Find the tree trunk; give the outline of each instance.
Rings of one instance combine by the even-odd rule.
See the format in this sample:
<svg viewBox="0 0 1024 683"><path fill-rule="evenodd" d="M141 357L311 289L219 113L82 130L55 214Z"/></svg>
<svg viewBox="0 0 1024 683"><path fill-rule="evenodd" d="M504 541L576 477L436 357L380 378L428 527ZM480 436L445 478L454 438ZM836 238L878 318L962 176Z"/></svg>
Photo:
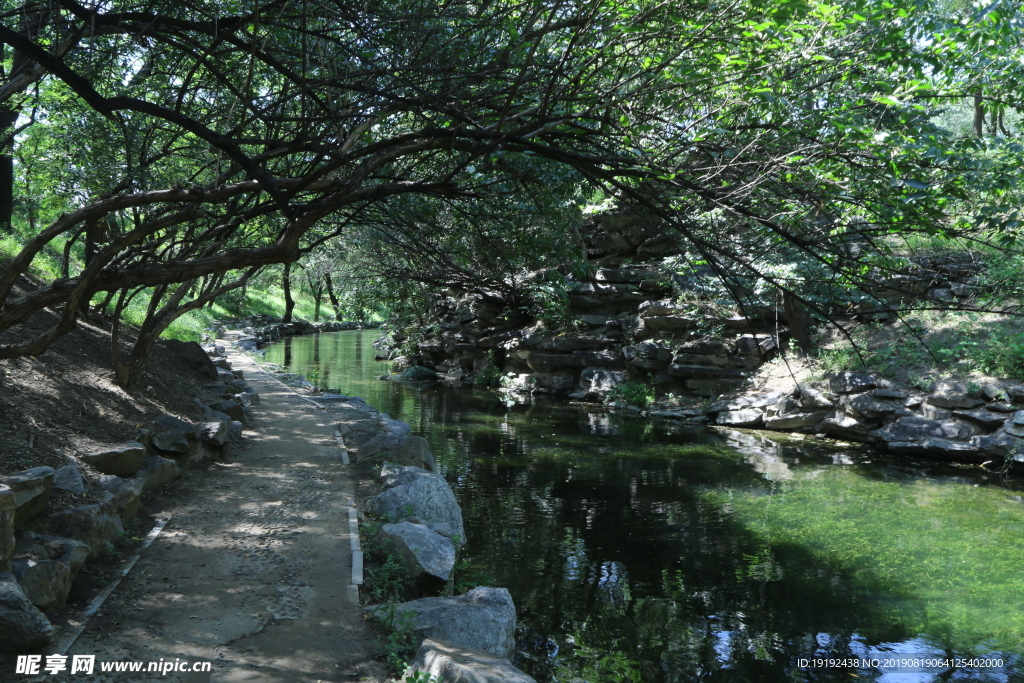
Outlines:
<svg viewBox="0 0 1024 683"><path fill-rule="evenodd" d="M326 290L334 311L334 320L340 320L341 316L340 311L339 302L334 290L332 277L329 273L324 276L326 286Z"/></svg>
<svg viewBox="0 0 1024 683"><path fill-rule="evenodd" d="M291 280L290 275L292 263L289 263L284 265L282 280L282 287L284 292L285 304L285 310L282 322L289 323L292 321L292 316L295 303L291 293Z"/></svg>
<svg viewBox="0 0 1024 683"><path fill-rule="evenodd" d="M783 307L786 319L789 325L792 338L796 343L799 357L805 357L811 353L811 343L806 323L806 316L803 304L799 300L788 293L783 291Z"/></svg>
<svg viewBox="0 0 1024 683"><path fill-rule="evenodd" d="M983 137L984 132L985 112L983 101L983 97L980 89L974 96L974 118L973 125L975 137L979 138Z"/></svg>
<svg viewBox="0 0 1024 683"><path fill-rule="evenodd" d="M0 114L0 230L12 233L14 175L13 156L13 126L18 116L17 112L2 110Z"/></svg>
<svg viewBox="0 0 1024 683"><path fill-rule="evenodd" d="M320 315L321 311L321 306L323 295L323 291L322 286L314 291L314 301L315 305L314 312L314 322L319 322Z"/></svg>

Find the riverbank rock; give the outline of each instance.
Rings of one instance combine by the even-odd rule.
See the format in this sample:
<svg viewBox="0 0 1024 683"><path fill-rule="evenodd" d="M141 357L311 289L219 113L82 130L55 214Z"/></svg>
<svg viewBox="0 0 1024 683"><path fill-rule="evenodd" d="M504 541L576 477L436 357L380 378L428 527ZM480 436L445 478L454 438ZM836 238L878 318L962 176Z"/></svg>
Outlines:
<svg viewBox="0 0 1024 683"><path fill-rule="evenodd" d="M120 476L131 476L142 467L147 454L145 446L137 441L133 441L111 449L81 455L80 459L105 474Z"/></svg>
<svg viewBox="0 0 1024 683"><path fill-rule="evenodd" d="M428 638L422 642L410 667L412 672L424 673L446 683L537 683L534 679L515 667L506 659L495 656L487 651L455 646L445 641Z"/></svg>
<svg viewBox="0 0 1024 683"><path fill-rule="evenodd" d="M385 540L404 562L409 578L416 580L431 578L446 584L451 578L456 558L456 549L453 541L432 530L424 524L403 521L397 523L384 525L380 536Z"/></svg>
<svg viewBox="0 0 1024 683"><path fill-rule="evenodd" d="M569 396L575 400L602 400L608 396L614 388L626 382L627 377L625 372L610 370L604 367L587 367L582 371L578 384L578 389Z"/></svg>
<svg viewBox="0 0 1024 683"><path fill-rule="evenodd" d="M434 458L429 449L429 444L425 438L406 434L382 434L373 437L357 448L355 452L357 462L383 463L385 461L401 465L415 466L431 472L435 471L436 467Z"/></svg>
<svg viewBox="0 0 1024 683"><path fill-rule="evenodd" d="M18 653L45 647L52 639L54 629L43 613L31 603L13 575L9 573L0 573L0 648L0 652L11 653Z"/></svg>
<svg viewBox="0 0 1024 683"><path fill-rule="evenodd" d="M924 417L902 417L881 429L871 432L872 437L885 442L910 442L930 438L934 438L946 440L966 441L977 434L977 429L966 423L961 422L932 420Z"/></svg>
<svg viewBox="0 0 1024 683"><path fill-rule="evenodd" d="M465 538L462 514L453 492L445 480L439 475L417 467L405 466L399 474L385 480L395 482L394 486L366 501L366 510L372 514L396 522L408 517L417 517L422 520L447 523L460 539Z"/></svg>
<svg viewBox="0 0 1024 683"><path fill-rule="evenodd" d="M394 623L400 625L407 624L420 641L427 639L446 641L456 647L483 650L497 657L506 659L514 652L516 615L515 606L507 589L480 586L460 596L425 598L397 605L394 609ZM375 618L384 618L388 610L379 606L367 608Z"/></svg>
<svg viewBox="0 0 1024 683"><path fill-rule="evenodd" d="M215 379L217 375L217 367L203 348L196 342L189 342L171 339L161 340L161 343L177 352L186 362L189 367L204 377Z"/></svg>
<svg viewBox="0 0 1024 683"><path fill-rule="evenodd" d="M50 609L63 604L71 590L73 579L84 563L89 553L89 547L85 544L71 539L27 533L17 547L15 557L12 563L13 572L26 596L34 605L42 609Z"/></svg>
<svg viewBox="0 0 1024 683"><path fill-rule="evenodd" d="M3 483L14 493L16 509L16 523L19 525L41 513L47 506L55 472L53 468L44 466L22 471L3 479Z"/></svg>
<svg viewBox="0 0 1024 683"><path fill-rule="evenodd" d="M847 394L860 393L872 390L877 386L876 379L872 376L867 374L854 372L840 372L833 376L829 382L829 387L832 392L836 394Z"/></svg>
<svg viewBox="0 0 1024 683"><path fill-rule="evenodd" d="M395 378L400 381L419 382L427 382L439 380L439 374L434 370L423 366L415 365L406 369Z"/></svg>

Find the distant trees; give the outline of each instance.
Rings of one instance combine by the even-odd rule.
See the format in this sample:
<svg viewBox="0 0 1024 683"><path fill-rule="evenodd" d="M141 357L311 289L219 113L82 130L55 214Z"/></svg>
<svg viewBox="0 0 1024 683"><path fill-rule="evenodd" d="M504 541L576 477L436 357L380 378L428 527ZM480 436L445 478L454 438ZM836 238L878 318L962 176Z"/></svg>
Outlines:
<svg viewBox="0 0 1024 683"><path fill-rule="evenodd" d="M685 238L690 258L709 263L741 298L755 279L816 307L800 276L783 276L764 259L814 265L817 279L837 287L857 287L875 267L895 272L903 266L884 247L892 234L957 234L980 240L1017 235L1015 175L1021 149L1003 142L955 139L932 124L934 108L949 98L972 98L978 75L970 69L987 63L985 93L1010 112L1020 105L1009 83L1018 75L1016 9L997 3L966 25L917 3L691 2L616 1L438 3L431 0L314 0L247 4L119 0L88 6L71 0L7 3L0 14L0 108L17 114L15 219L29 223L27 240L0 273L0 358L39 353L74 325L77 310L98 299L117 309L144 290L153 297L136 349L119 378L130 384L154 339L176 316L242 285L262 266L290 263L336 238L351 240L379 274L476 291L513 292L521 271L550 255L572 257L568 226L585 185L655 214ZM82 264L23 296L12 296L15 281L45 249L66 255L84 245ZM44 307L63 307L59 323L27 340L7 334ZM847 256L851 235L869 246L854 263Z"/></svg>

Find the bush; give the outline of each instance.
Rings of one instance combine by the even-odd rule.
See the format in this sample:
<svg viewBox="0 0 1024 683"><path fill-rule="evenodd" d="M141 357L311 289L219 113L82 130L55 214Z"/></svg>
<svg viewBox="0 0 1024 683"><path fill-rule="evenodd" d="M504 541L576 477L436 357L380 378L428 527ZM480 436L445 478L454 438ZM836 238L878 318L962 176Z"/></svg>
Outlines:
<svg viewBox="0 0 1024 683"><path fill-rule="evenodd" d="M630 380L620 385L613 387L606 399L606 403L613 404L621 401L640 408L645 409L651 406L656 400L656 394L654 388L647 384L636 380Z"/></svg>

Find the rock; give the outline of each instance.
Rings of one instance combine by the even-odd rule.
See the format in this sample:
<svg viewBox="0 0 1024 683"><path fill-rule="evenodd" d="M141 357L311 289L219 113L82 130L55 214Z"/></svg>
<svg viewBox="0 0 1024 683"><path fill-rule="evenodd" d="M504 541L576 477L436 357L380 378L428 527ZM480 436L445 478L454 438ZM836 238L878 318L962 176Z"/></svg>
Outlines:
<svg viewBox="0 0 1024 683"><path fill-rule="evenodd" d="M673 334L687 331L697 328L697 323L693 319L685 317L675 316L654 316L642 318L644 328L659 333Z"/></svg>
<svg viewBox="0 0 1024 683"><path fill-rule="evenodd" d="M1012 385L1014 386L1009 386L1004 389L1012 402L1024 402L1024 385Z"/></svg>
<svg viewBox="0 0 1024 683"><path fill-rule="evenodd" d="M708 407L708 413L714 413L724 411L733 411L748 408L766 408L775 404L785 395L780 391L773 391L759 395L738 397L715 402Z"/></svg>
<svg viewBox="0 0 1024 683"><path fill-rule="evenodd" d="M229 440L230 434L231 418L201 423L199 426L200 430L200 438L203 443L219 448L224 446Z"/></svg>
<svg viewBox="0 0 1024 683"><path fill-rule="evenodd" d="M737 427L750 427L761 426L763 419L763 412L758 409L747 408L749 409L732 410L728 410L720 412L715 419L715 424Z"/></svg>
<svg viewBox="0 0 1024 683"><path fill-rule="evenodd" d="M884 388L877 388L872 391L872 396L877 399L895 401L904 401L909 398L909 395L904 392L896 390Z"/></svg>
<svg viewBox="0 0 1024 683"><path fill-rule="evenodd" d="M399 556L404 562L409 578L419 580L432 578L443 583L450 581L456 558L456 548L452 540L434 531L424 524L403 521L393 524L386 524L382 527L381 536Z"/></svg>
<svg viewBox="0 0 1024 683"><path fill-rule="evenodd" d="M943 408L926 403L922 403L919 407L922 415L926 418L933 420L945 421L952 417L952 411L946 408Z"/></svg>
<svg viewBox="0 0 1024 683"><path fill-rule="evenodd" d="M406 434L402 435L381 434L372 438L359 447L355 452L357 462L382 462L387 461L401 465L409 465L422 468L433 473L436 468L434 458L429 449L429 445L425 438Z"/></svg>
<svg viewBox="0 0 1024 683"><path fill-rule="evenodd" d="M1024 445L1024 440L1001 431L987 436L976 436L971 438L971 444L978 448L985 454L1000 458L1004 458L1020 450L1022 445Z"/></svg>
<svg viewBox="0 0 1024 683"><path fill-rule="evenodd" d="M233 398L210 404L209 408L215 411L222 413L227 416L230 420L239 422L245 425L249 423L248 414L243 404L236 399Z"/></svg>
<svg viewBox="0 0 1024 683"><path fill-rule="evenodd" d="M361 419L345 422L338 423L338 428L347 446L351 448L360 446L376 436L384 432L385 428L382 422L377 419Z"/></svg>
<svg viewBox="0 0 1024 683"><path fill-rule="evenodd" d="M77 495L81 495L85 493L86 489L85 482L80 469L77 464L72 463L63 467L56 469L54 474L53 487L59 489L69 491Z"/></svg>
<svg viewBox="0 0 1024 683"><path fill-rule="evenodd" d="M53 468L44 466L34 468L16 473L6 478L2 483L14 493L16 509L15 518L19 526L26 521L41 513L47 506L55 472Z"/></svg>
<svg viewBox="0 0 1024 683"><path fill-rule="evenodd" d="M1006 420L1003 429L1009 435L1017 437L1024 437L1024 411L1018 411L1013 414L1013 416Z"/></svg>
<svg viewBox="0 0 1024 683"><path fill-rule="evenodd" d="M931 299L942 302L951 302L955 300L955 296L953 290L948 288L936 288L929 291L928 295Z"/></svg>
<svg viewBox="0 0 1024 683"><path fill-rule="evenodd" d="M217 369L213 362L208 355L198 343L167 339L160 342L165 346L177 352L186 362L189 367L203 376L212 379L217 379Z"/></svg>
<svg viewBox="0 0 1024 683"><path fill-rule="evenodd" d="M827 414L823 411L810 412L790 414L768 418L764 418L764 424L767 429L796 429L814 426L820 423Z"/></svg>
<svg viewBox="0 0 1024 683"><path fill-rule="evenodd" d="M981 391L986 398L991 401L1006 401L1007 395L1000 383L987 383L981 386Z"/></svg>
<svg viewBox="0 0 1024 683"><path fill-rule="evenodd" d="M536 683L535 679L516 668L506 659L497 657L486 651L462 647L457 647L445 641L427 638L422 642L410 667L412 672L421 672L443 683Z"/></svg>
<svg viewBox="0 0 1024 683"><path fill-rule="evenodd" d="M997 402L985 406L986 409L992 411L1000 413L1011 413L1016 411L1017 407L1005 402Z"/></svg>
<svg viewBox="0 0 1024 683"><path fill-rule="evenodd" d="M825 418L821 423L821 429L827 434L835 438L853 441L867 441L870 433L878 427L878 422L871 420L860 420L842 411L836 411L833 415Z"/></svg>
<svg viewBox="0 0 1024 683"><path fill-rule="evenodd" d="M394 609L394 624L408 624L420 641L427 638L445 641L457 647L483 650L501 658L507 658L514 652L516 616L514 603L507 589L480 586L458 597L441 597L425 598L397 605ZM376 618L385 618L390 610L379 606L368 610Z"/></svg>
<svg viewBox="0 0 1024 683"><path fill-rule="evenodd" d="M367 511L380 517L395 521L411 516L415 516L425 520L449 523L460 539L464 539L465 535L461 510L449 485L440 475L423 470L415 476L408 476L408 481L393 487L367 500L366 505Z"/></svg>
<svg viewBox="0 0 1024 683"><path fill-rule="evenodd" d="M973 408L984 403L981 399L971 396L965 391L948 390L935 393L925 398L928 404L942 408L961 409L968 409Z"/></svg>
<svg viewBox="0 0 1024 683"><path fill-rule="evenodd" d="M109 475L99 483L103 489L114 495L112 503L117 514L123 521L129 521L135 518L141 505L141 495L145 482L142 478L126 479Z"/></svg>
<svg viewBox="0 0 1024 683"><path fill-rule="evenodd" d="M432 369L423 366L415 365L404 370L396 379L403 381L419 382L436 381L439 379L438 373Z"/></svg>
<svg viewBox="0 0 1024 683"><path fill-rule="evenodd" d="M582 359L572 354L550 353L542 353L531 351L526 359L527 365L534 371L540 373L548 373L574 369L582 366Z"/></svg>
<svg viewBox="0 0 1024 683"><path fill-rule="evenodd" d="M865 392L876 388L877 384L876 379L870 375L854 372L839 372L830 379L830 389L833 393L842 394L852 394Z"/></svg>
<svg viewBox="0 0 1024 683"><path fill-rule="evenodd" d="M15 544L14 527L16 508L16 497L14 493L8 486L0 484L0 572L10 571L10 558L14 552Z"/></svg>
<svg viewBox="0 0 1024 683"><path fill-rule="evenodd" d="M581 373L578 385L578 396L574 394L577 399L604 399L616 387L626 382L627 377L625 372L610 370L603 367L587 367Z"/></svg>
<svg viewBox="0 0 1024 683"><path fill-rule="evenodd" d="M90 547L90 559L111 548L111 541L123 532L123 526L119 518L114 494L108 491L104 491L98 494L98 501L73 508L58 510L45 517L37 517L29 522L30 530L52 534L81 541Z"/></svg>
<svg viewBox="0 0 1024 683"><path fill-rule="evenodd" d="M887 446L889 451L897 454L936 457L957 461L967 460L972 461L977 460L980 452L978 447L973 444L938 438L927 438L919 441L903 442L889 442Z"/></svg>
<svg viewBox="0 0 1024 683"><path fill-rule="evenodd" d="M652 273L648 271L617 269L599 269L595 272L594 279L599 282L603 282L627 284L637 284L652 277Z"/></svg>
<svg viewBox="0 0 1024 683"><path fill-rule="evenodd" d="M747 377L747 373L738 369L715 366L712 367L704 366L682 365L673 363L668 368L668 373L673 376L683 378L717 378L721 377L738 378L743 378Z"/></svg>
<svg viewBox="0 0 1024 683"><path fill-rule="evenodd" d="M863 393L844 397L842 403L847 413L860 417L870 419L879 419L902 407L901 403L875 398L872 394Z"/></svg>
<svg viewBox="0 0 1024 683"><path fill-rule="evenodd" d="M18 545L16 556L13 562L13 572L26 596L34 605L42 609L51 609L62 605L70 592L73 580L85 561L89 553L89 547L80 541L52 536L40 536L28 533L24 542Z"/></svg>
<svg viewBox="0 0 1024 683"><path fill-rule="evenodd" d="M736 352L742 355L762 357L767 357L773 353L779 348L776 339L770 335L762 334L744 334L737 338L735 344Z"/></svg>
<svg viewBox="0 0 1024 683"><path fill-rule="evenodd" d="M0 576L0 632L3 636L0 640L0 652L16 653L40 649L49 644L53 636L53 627L42 612L30 602L12 574L3 572Z"/></svg>
<svg viewBox="0 0 1024 683"><path fill-rule="evenodd" d="M871 436L886 442L910 442L923 440L929 438L966 441L976 434L976 430L971 426L965 423L952 421L940 421L919 417L905 417L899 419L883 428L872 432Z"/></svg>
<svg viewBox="0 0 1024 683"><path fill-rule="evenodd" d="M81 460L105 474L120 476L131 476L141 468L146 456L146 450L143 444L136 442L129 442L121 446L108 450L96 452L79 456Z"/></svg>
<svg viewBox="0 0 1024 683"><path fill-rule="evenodd" d="M953 410L952 415L978 424L985 428L992 429L1000 427L1006 420L1006 415L984 409L977 410Z"/></svg>
<svg viewBox="0 0 1024 683"><path fill-rule="evenodd" d="M234 443L240 441L242 437L243 423L238 421L232 421L230 425L229 434L229 442Z"/></svg>
<svg viewBox="0 0 1024 683"><path fill-rule="evenodd" d="M805 384L798 384L797 388L793 395L797 398L801 407L807 409L832 409L834 405L824 394L824 393Z"/></svg>
<svg viewBox="0 0 1024 683"><path fill-rule="evenodd" d="M149 491L180 477L183 469L173 460L154 455L147 458L142 469L137 473L136 478L143 482L142 491Z"/></svg>

